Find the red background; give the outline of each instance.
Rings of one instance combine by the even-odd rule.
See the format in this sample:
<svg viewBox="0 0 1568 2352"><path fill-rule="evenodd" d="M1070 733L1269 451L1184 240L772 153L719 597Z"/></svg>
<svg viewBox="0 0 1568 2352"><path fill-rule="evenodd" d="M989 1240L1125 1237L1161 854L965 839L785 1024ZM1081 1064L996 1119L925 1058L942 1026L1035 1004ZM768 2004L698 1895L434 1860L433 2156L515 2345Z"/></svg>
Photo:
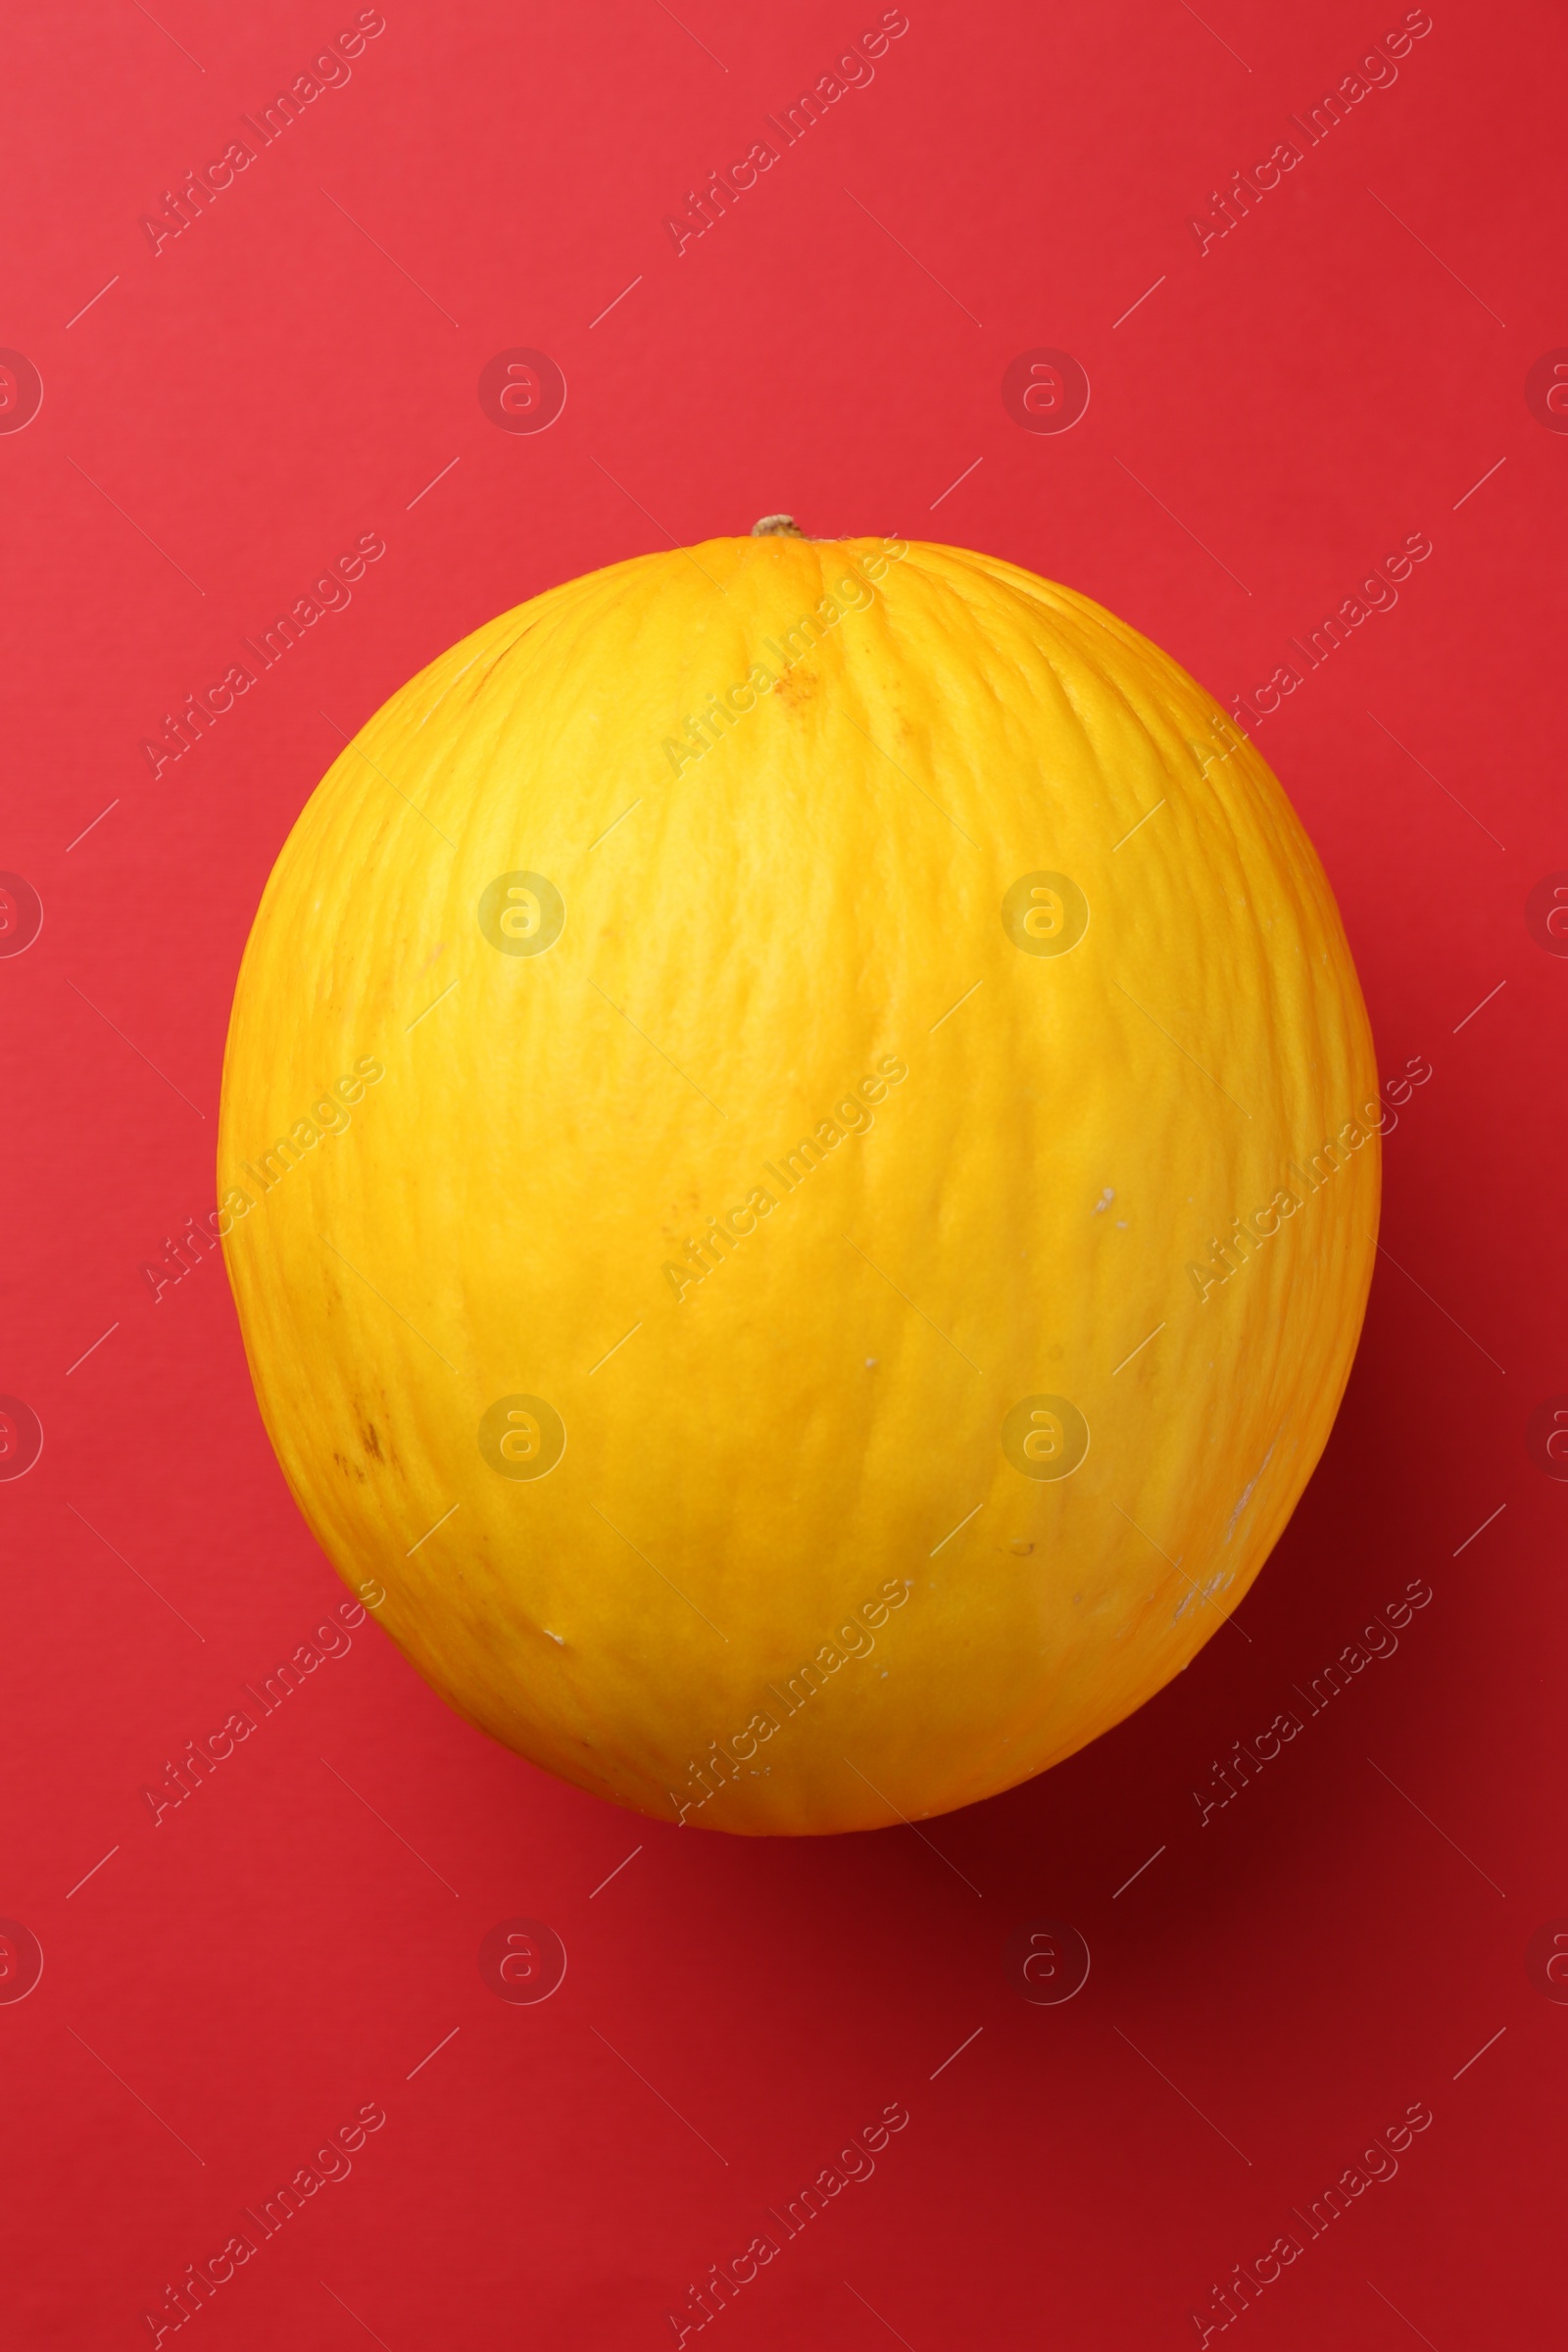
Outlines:
<svg viewBox="0 0 1568 2352"><path fill-rule="evenodd" d="M713 2323L730 2346L1182 2345L1234 2264L1250 2263L1414 2101L1434 2125L1234 2323L1252 2348L1543 2342L1558 2311L1564 2034L1526 1945L1568 1906L1563 1864L1561 1486L1526 1443L1531 1412L1567 1383L1558 1186L1568 969L1525 901L1568 857L1559 747L1564 437L1524 394L1531 366L1562 343L1561 24L1547 7L1434 0L1434 28L1236 229L1201 254L1186 220L1403 17L1397 6L1130 0L1079 10L911 0L909 29L715 228L677 255L661 221L881 13L803 0L784 28L733 0L454 8L387 0L385 32L192 226L154 255L137 219L304 70L352 6L63 5L13 17L3 165L10 250L0 335L42 373L42 411L0 444L7 505L4 864L42 896L42 935L1 967L8 1153L0 1383L40 1416L43 1457L1 1494L2 1912L42 1944L42 1982L0 2015L11 2341L75 2347L151 2341L143 2316L365 2102L386 2126L207 2306L202 2340L220 2347L655 2347L698 2281L895 2099L910 2125ZM1387 1146L1385 1246L1356 1370L1324 1463L1238 1623L1138 1717L1037 1784L914 1834L758 1843L649 1824L549 1781L448 1715L372 1625L156 1828L141 1792L340 1598L270 1459L217 1260L154 1299L139 1267L211 1202L220 1062L236 964L270 862L341 738L431 656L495 612L580 571L788 509L818 535L890 530L980 547L1085 589L1164 645L1223 699L1254 685L1409 532L1434 554L1258 731L1338 889L1388 1073L1431 1061ZM387 556L184 760L153 778L138 744L367 530ZM1201 1823L1192 1792L1415 1577L1434 1599L1238 1801ZM514 2008L480 1982L480 1937L517 1913L548 1921L570 1956L555 1998ZM570 392L548 433L498 431L474 390L485 362L515 345L549 353ZM1041 1916L1073 1922L1094 1955L1077 1999L1029 2006L1003 1974L1006 1936ZM1072 353L1094 391L1072 431L1021 431L1000 397L1007 363L1037 345Z"/></svg>

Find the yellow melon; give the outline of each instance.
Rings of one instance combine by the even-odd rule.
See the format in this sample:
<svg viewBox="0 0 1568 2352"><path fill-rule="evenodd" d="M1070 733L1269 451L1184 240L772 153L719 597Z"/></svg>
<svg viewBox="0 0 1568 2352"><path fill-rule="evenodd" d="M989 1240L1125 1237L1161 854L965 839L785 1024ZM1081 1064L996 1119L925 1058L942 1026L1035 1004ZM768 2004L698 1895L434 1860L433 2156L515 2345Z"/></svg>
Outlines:
<svg viewBox="0 0 1568 2352"><path fill-rule="evenodd" d="M1374 1258L1381 1119L1367 1019L1331 889L1265 762L1173 661L1089 599L971 551L893 540L811 541L777 530L632 560L540 596L446 652L372 717L309 801L269 882L241 968L225 1060L219 1169L225 1254L262 1412L287 1480L320 1544L423 1676L463 1714L544 1768L656 1817L747 1834L839 1832L927 1816L1011 1787L1106 1731L1183 1668L1249 1590L1321 1452L1349 1371Z"/></svg>

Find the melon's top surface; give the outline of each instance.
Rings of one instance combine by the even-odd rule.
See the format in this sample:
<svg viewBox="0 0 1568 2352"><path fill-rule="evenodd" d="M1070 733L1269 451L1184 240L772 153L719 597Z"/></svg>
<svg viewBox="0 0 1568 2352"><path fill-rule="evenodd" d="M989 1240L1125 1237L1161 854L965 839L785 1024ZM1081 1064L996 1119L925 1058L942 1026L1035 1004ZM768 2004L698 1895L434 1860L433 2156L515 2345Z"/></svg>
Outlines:
<svg viewBox="0 0 1568 2352"><path fill-rule="evenodd" d="M1369 1027L1334 902L1309 843L1266 766L1173 662L1085 598L975 554L933 545L730 538L616 565L508 612L436 661L375 714L307 806L269 883L239 980L225 1065L219 1171L227 1259L262 1409L288 1481L327 1553L422 1673L466 1715L545 1767L652 1814L748 1833L863 1828L954 1807L1030 1776L1116 1722L1183 1666L1245 1593L1319 1457L1348 1372L1370 1275L1380 1184Z"/></svg>

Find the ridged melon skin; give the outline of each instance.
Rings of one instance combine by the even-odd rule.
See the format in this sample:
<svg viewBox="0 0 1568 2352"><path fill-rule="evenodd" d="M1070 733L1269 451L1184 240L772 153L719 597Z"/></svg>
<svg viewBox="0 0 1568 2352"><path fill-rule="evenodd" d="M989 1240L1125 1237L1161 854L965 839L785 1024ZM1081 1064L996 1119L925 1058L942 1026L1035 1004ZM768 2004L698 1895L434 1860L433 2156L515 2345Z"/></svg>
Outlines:
<svg viewBox="0 0 1568 2352"><path fill-rule="evenodd" d="M1181 1669L1250 1588L1322 1450L1349 1371L1371 1276L1380 1189L1377 1088L1367 1017L1332 891L1267 765L1174 662L1090 600L995 560L939 545L754 536L632 560L542 596L474 632L396 693L335 762L297 822L268 885L239 974L224 1069L218 1167L226 1259L259 1402L285 1476L322 1548L425 1678L462 1713L549 1771L654 1816L748 1834L852 1831L958 1807L1041 1771L1116 1723Z"/></svg>

